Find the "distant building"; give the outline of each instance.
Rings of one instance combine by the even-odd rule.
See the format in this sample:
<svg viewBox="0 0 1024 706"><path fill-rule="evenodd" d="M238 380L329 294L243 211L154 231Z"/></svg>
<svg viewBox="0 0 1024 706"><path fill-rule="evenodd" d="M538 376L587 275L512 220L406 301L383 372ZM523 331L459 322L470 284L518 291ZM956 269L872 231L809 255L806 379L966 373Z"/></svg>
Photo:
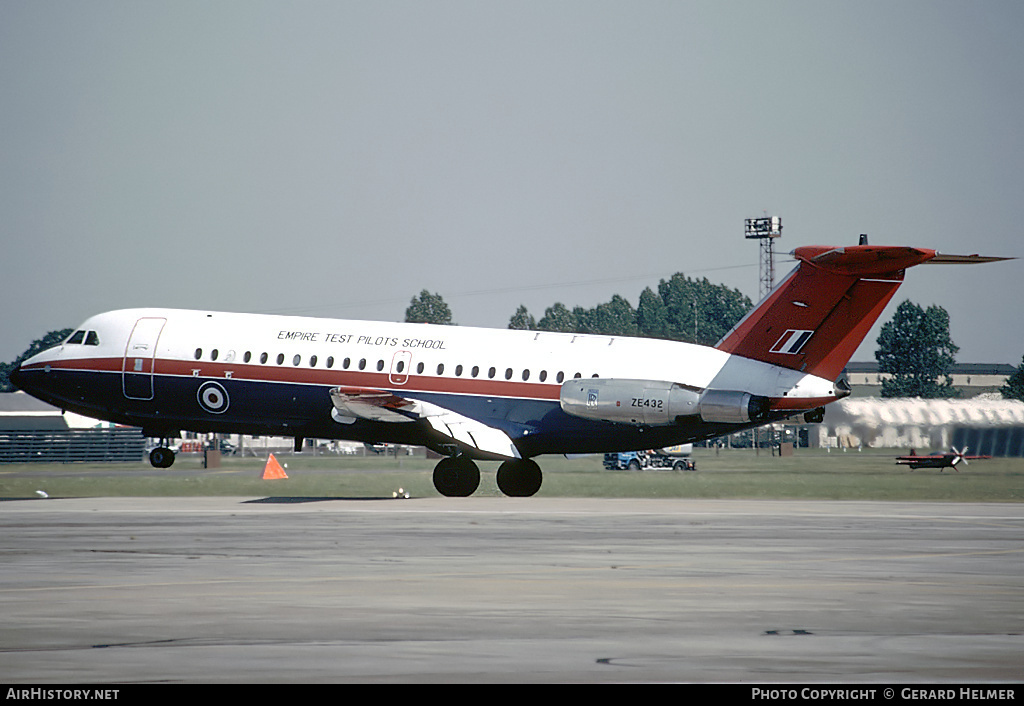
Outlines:
<svg viewBox="0 0 1024 706"><path fill-rule="evenodd" d="M1017 367L1007 364L977 363L958 363L953 366L950 372L954 388L960 391L962 399L988 393L997 393L1015 371ZM880 373L878 362L849 362L844 370L845 376L851 387L854 397L880 397L882 380L892 375Z"/></svg>
<svg viewBox="0 0 1024 706"><path fill-rule="evenodd" d="M60 409L39 400L21 391L12 393L0 393L0 431L45 430L66 430L70 427Z"/></svg>
<svg viewBox="0 0 1024 706"><path fill-rule="evenodd" d="M971 454L1024 457L1024 401L1002 399L999 395L989 394L965 399L929 400L917 398L847 398L827 407L824 423L818 425L812 445L835 448L878 447L913 449L923 452L968 447Z"/></svg>
<svg viewBox="0 0 1024 706"><path fill-rule="evenodd" d="M0 464L40 462L54 463L91 462L138 462L144 458L145 441L139 428L122 427L69 413L34 398L23 392L0 393Z"/></svg>

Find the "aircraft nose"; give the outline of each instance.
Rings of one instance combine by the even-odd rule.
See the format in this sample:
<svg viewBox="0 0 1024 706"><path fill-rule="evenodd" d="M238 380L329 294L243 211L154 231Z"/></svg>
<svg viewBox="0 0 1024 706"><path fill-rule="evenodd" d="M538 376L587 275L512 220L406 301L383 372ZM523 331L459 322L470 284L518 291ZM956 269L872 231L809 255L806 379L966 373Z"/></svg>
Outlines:
<svg viewBox="0 0 1024 706"><path fill-rule="evenodd" d="M51 398L55 389L60 387L59 381L55 380L49 365L24 367L24 360L20 365L9 372L8 379L12 386L37 398L56 405Z"/></svg>

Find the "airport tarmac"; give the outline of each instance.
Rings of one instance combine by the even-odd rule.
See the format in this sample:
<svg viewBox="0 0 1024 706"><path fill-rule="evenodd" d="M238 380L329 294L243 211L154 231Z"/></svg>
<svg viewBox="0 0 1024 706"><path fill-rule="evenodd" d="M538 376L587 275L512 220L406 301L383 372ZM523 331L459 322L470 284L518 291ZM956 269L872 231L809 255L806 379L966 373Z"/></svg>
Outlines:
<svg viewBox="0 0 1024 706"><path fill-rule="evenodd" d="M498 498L379 500L262 498L52 498L0 502L0 606L0 681L11 683L547 682L908 683L1019 682L1024 674L1024 504Z"/></svg>

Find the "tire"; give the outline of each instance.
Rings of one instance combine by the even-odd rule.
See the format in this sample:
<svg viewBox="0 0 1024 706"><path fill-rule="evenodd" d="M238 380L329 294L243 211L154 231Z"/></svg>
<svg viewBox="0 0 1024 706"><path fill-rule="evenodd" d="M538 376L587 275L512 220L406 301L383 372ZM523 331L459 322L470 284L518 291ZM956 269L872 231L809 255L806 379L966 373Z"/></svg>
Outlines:
<svg viewBox="0 0 1024 706"><path fill-rule="evenodd" d="M531 459L523 459L512 461L505 461L499 466L496 476L496 482L500 491L508 497L529 497L537 493L542 484L542 473L538 464Z"/></svg>
<svg viewBox="0 0 1024 706"><path fill-rule="evenodd" d="M446 497L467 497L473 494L479 486L480 480L480 473L478 468L472 460L463 456L442 459L435 467L433 474L433 482L436 489L440 494Z"/></svg>
<svg viewBox="0 0 1024 706"><path fill-rule="evenodd" d="M158 447L151 450L149 457L151 465L156 468L168 468L174 463L175 455L172 450L164 447Z"/></svg>

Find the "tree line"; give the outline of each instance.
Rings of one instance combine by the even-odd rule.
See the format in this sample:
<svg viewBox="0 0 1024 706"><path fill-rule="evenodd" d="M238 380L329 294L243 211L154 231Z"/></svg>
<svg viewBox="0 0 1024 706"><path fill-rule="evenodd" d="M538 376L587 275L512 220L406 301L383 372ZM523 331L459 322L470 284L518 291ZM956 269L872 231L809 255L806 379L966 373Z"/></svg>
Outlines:
<svg viewBox="0 0 1024 706"><path fill-rule="evenodd" d="M58 344L67 339L74 330L69 328L50 332L40 339L35 340L26 351L10 363L0 363L0 392L12 392L16 389L9 379L10 372L18 368L24 360Z"/></svg>
<svg viewBox="0 0 1024 706"><path fill-rule="evenodd" d="M695 280L678 273L667 280L661 280L656 291L648 287L643 289L636 309L618 293L608 301L591 308L576 306L570 309L560 302L547 307L539 321L521 304L509 320L508 328L514 329L647 337L714 345L753 307L751 300L737 290L710 283L707 279ZM958 348L950 337L948 311L936 305L925 308L908 300L900 304L893 316L880 330L875 355L881 373L889 375L882 380L881 397L951 398L960 395L952 383L951 371ZM414 297L406 313L406 321L451 324L451 312L440 295L423 290L418 298ZM1021 364L1000 390L1004 398L1024 400L1024 363L1023 359Z"/></svg>
<svg viewBox="0 0 1024 706"><path fill-rule="evenodd" d="M881 373L888 373L890 377L882 381L881 397L898 397L945 398L959 397L959 390L953 387L950 373L959 348L950 337L948 312L941 306L934 305L924 308L908 300L900 304L891 320L883 325L877 340L878 346L875 355ZM1000 389L1003 398L1024 400L1024 358L1021 364Z"/></svg>
<svg viewBox="0 0 1024 706"><path fill-rule="evenodd" d="M643 289L636 308L623 296L616 294L608 301L589 308L578 306L570 308L559 301L546 308L539 320L521 304L511 317L507 327L512 329L627 336L638 336L714 345L753 307L752 301L738 290L711 283L705 278L697 280L678 273L667 280L660 280L656 291L650 287ZM414 297L406 311L406 322L451 324L451 312L440 295L423 290L418 297Z"/></svg>

